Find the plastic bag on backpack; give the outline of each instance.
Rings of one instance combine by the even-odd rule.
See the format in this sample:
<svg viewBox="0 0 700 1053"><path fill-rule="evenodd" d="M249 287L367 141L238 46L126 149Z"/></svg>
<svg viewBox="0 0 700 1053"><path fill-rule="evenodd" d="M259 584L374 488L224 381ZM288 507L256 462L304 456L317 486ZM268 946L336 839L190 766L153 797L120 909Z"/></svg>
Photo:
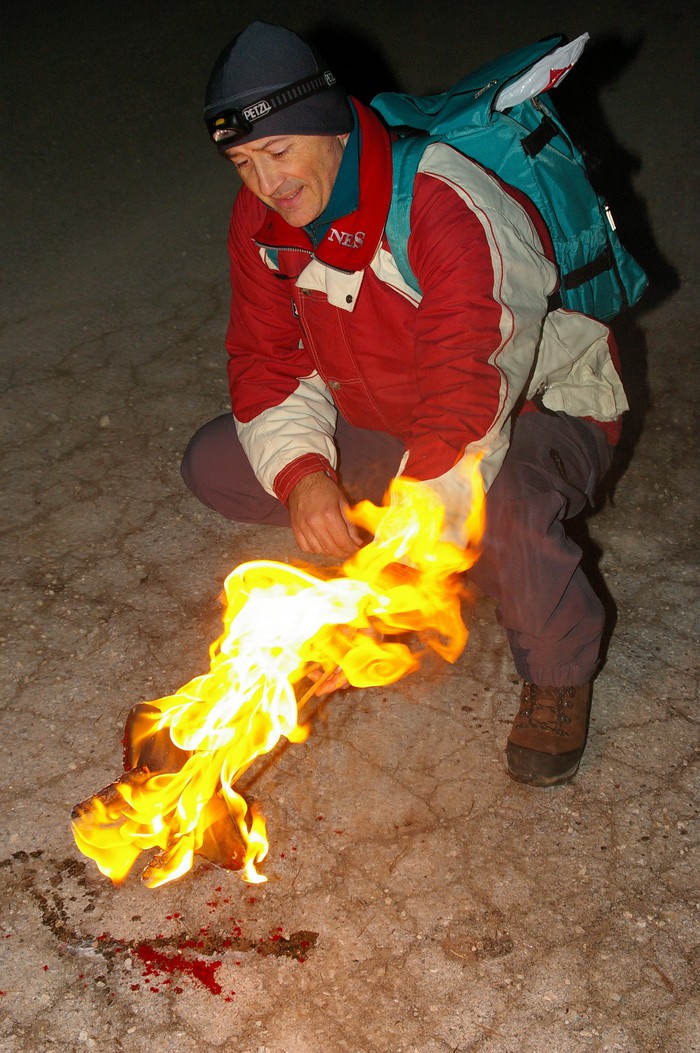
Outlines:
<svg viewBox="0 0 700 1053"><path fill-rule="evenodd" d="M494 108L501 112L551 89L561 82L579 59L590 37L589 33L584 33L574 40L565 44L536 62L522 77L504 87L497 95L494 102Z"/></svg>

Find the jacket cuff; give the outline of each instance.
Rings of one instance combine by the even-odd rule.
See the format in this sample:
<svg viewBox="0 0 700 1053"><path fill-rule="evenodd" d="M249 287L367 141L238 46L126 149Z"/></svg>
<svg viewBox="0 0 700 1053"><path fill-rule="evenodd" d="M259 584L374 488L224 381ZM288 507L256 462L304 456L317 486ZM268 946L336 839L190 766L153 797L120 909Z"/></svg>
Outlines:
<svg viewBox="0 0 700 1053"><path fill-rule="evenodd" d="M337 475L327 459L318 453L309 453L295 459L283 468L276 476L273 485L274 491L279 500L286 504L293 489L302 478L317 472L323 472L337 483Z"/></svg>

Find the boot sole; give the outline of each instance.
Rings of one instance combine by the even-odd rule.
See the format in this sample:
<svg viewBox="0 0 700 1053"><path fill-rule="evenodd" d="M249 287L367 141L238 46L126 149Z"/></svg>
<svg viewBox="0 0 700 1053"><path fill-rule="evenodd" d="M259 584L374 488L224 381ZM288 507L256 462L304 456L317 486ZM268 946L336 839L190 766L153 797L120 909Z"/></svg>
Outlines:
<svg viewBox="0 0 700 1053"><path fill-rule="evenodd" d="M519 747L510 746L507 750L507 771L510 777L518 782L539 787L547 787L567 782L572 779L578 770L583 751L578 752L571 757L569 766L562 771L546 771L547 760L563 759L563 755L551 755Z"/></svg>
<svg viewBox="0 0 700 1053"><path fill-rule="evenodd" d="M578 770L579 765L578 762L575 766L565 773L554 776L546 776L539 774L513 772L508 767L507 772L511 779L519 783L537 787L544 788L568 782L574 777Z"/></svg>

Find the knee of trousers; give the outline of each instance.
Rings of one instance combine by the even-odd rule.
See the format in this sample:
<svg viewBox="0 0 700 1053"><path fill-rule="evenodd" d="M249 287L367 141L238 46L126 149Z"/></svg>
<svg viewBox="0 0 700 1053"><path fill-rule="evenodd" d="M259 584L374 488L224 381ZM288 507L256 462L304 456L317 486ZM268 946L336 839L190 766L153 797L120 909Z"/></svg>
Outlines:
<svg viewBox="0 0 700 1053"><path fill-rule="evenodd" d="M237 437L233 418L229 413L210 421L197 431L188 444L181 463L181 474L186 485L201 502L231 521L250 523L289 526L289 514L286 506L265 491L255 476Z"/></svg>
<svg viewBox="0 0 700 1053"><path fill-rule="evenodd" d="M567 503L564 495L552 491L530 495L529 499L500 502L488 523L481 556L470 573L473 581L498 603L500 623L506 628L536 636L561 635L563 622L590 624L592 634L598 632L604 619L602 606L580 569L582 550L565 532L563 524Z"/></svg>
<svg viewBox="0 0 700 1053"><path fill-rule="evenodd" d="M495 501L486 505L487 519L481 555L470 574L477 585L501 603L506 600L517 605L519 596L523 603L529 604L533 596L556 587L553 582L568 581L581 561L581 550L565 533L562 523L567 507L566 497L555 491L533 493L528 497Z"/></svg>
<svg viewBox="0 0 700 1053"><path fill-rule="evenodd" d="M206 437L202 434L206 429L205 425L192 437L185 450L180 467L182 477L189 490L204 503L208 503L206 499L206 495L210 488L211 460L207 455L207 446Z"/></svg>
<svg viewBox="0 0 700 1053"><path fill-rule="evenodd" d="M222 496L237 486L239 480L246 472L252 476L252 472L238 441L232 414L224 414L204 424L192 437L184 453L181 464L181 474L188 488L201 501L218 511Z"/></svg>
<svg viewBox="0 0 700 1053"><path fill-rule="evenodd" d="M494 558L509 560L518 558L527 559L530 552L534 553L553 541L560 542L563 535L562 521L567 517L568 503L566 495L556 490L534 491L517 496L508 495L504 497L488 494L486 501L486 524L483 542L483 554L493 554Z"/></svg>

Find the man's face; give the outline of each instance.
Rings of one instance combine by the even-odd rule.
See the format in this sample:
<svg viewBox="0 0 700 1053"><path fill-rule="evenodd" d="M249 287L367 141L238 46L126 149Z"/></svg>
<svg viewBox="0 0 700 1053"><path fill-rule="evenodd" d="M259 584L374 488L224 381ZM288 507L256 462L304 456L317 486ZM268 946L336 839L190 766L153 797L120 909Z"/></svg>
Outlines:
<svg viewBox="0 0 700 1053"><path fill-rule="evenodd" d="M226 158L234 164L243 182L259 199L279 213L288 224L294 227L304 227L322 214L329 200L338 171L348 136L283 135L256 140L249 144L235 145L224 151Z"/></svg>

